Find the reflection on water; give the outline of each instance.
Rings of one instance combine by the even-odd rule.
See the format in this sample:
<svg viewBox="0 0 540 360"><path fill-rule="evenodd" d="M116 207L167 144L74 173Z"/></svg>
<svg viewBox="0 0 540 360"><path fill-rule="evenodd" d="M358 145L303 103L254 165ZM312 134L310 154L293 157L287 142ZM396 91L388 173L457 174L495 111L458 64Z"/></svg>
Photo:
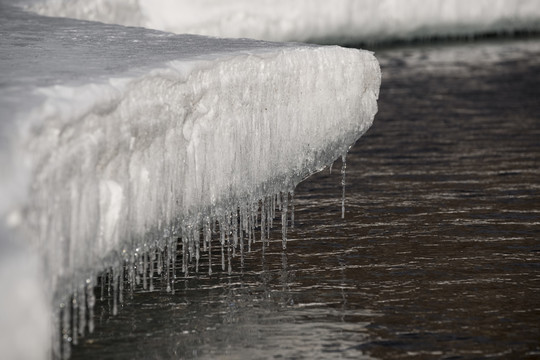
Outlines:
<svg viewBox="0 0 540 360"><path fill-rule="evenodd" d="M379 112L373 127L347 156L347 213L341 220L341 176L339 171L320 173L299 186L296 195L296 227L288 232L289 242L286 252L281 251L280 224L275 225L274 240L264 252L259 246L246 258L243 269L238 258L232 275L214 273L210 278L202 265L200 275L177 279L175 296L162 291L134 293L116 317L111 317L106 300L96 306L96 331L74 348L73 359L178 359L182 358L233 359L439 358L509 357L518 358L540 358L540 64L540 40L386 49L376 53L384 70Z"/></svg>

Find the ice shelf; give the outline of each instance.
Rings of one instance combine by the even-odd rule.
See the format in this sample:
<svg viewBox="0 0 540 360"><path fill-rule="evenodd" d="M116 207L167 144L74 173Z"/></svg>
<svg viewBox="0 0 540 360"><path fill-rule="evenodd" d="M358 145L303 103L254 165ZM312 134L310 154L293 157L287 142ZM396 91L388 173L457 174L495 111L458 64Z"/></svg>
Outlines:
<svg viewBox="0 0 540 360"><path fill-rule="evenodd" d="M93 290L98 274L113 289L115 306L122 298L123 278L132 286L140 283L151 289L154 275L160 273L169 291L173 291L175 252L180 237L184 272L198 265L200 251L222 248L222 268L230 267L231 254L241 256L255 240L262 240L277 208L281 209L283 223L287 224L290 194L301 180L328 165L343 154L372 125L381 78L378 62L371 52L343 48L183 35L70 19L39 16L0 2L0 165L3 173L0 182L0 232L3 255L0 270L3 290L10 284L9 271L17 272L5 258L13 258L22 267L33 266L23 273L31 289L45 288L42 298L27 291L2 294L2 303L13 304L24 314L26 308L47 309L53 336L60 327L64 347L53 347L54 356L69 356L69 345L93 327L91 313L95 299ZM1 324L4 343L13 346L11 324ZM24 358L41 358L46 348L23 354ZM38 340L49 334L36 328L28 336ZM43 324L43 310L31 317ZM216 226L222 236L215 239Z"/></svg>
<svg viewBox="0 0 540 360"><path fill-rule="evenodd" d="M245 37L276 41L307 41L321 43L347 43L352 44L434 37L471 35L495 32L540 31L540 7L537 0L332 0L297 0L293 1L281 0L206 0L202 1L188 0L118 0L114 1L92 0L25 0L29 7L42 14L53 16L63 16L114 23L139 26L179 33L190 33L226 37Z"/></svg>

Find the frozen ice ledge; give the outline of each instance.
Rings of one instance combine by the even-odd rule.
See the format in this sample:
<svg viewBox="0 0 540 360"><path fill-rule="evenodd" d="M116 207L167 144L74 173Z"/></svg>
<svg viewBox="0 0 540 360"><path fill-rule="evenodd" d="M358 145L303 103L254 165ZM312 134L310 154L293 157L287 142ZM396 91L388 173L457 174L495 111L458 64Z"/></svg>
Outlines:
<svg viewBox="0 0 540 360"><path fill-rule="evenodd" d="M381 77L378 62L371 52L340 48L184 35L62 18L43 17L0 3L0 163L2 174L0 179L2 258L9 258L12 251L20 267L37 259L41 270L28 273L28 286L35 287L41 273L47 306L52 316L51 330L61 328L64 344L73 342L92 327L93 288L97 277L107 271L102 279L115 290L115 304L122 299L123 278L152 288L153 275L159 272L171 291L177 239L181 238L184 272L198 263L200 251L226 247L221 266L230 261L231 253L240 256L255 239L262 239L278 207L285 225L289 221L287 209L294 187L306 177L340 158L373 123ZM14 296L29 296L2 291L2 303L28 306ZM20 324L2 324L1 336L10 347L11 329L21 328ZM10 262L0 262L0 273L9 274ZM69 350L54 347L54 354L66 356ZM23 358L36 358L26 342L26 354Z"/></svg>
<svg viewBox="0 0 540 360"><path fill-rule="evenodd" d="M62 16L113 23L139 26L178 33L190 33L226 37L245 37L276 41L309 41L319 43L367 43L435 37L472 35L490 33L540 30L540 8L538 0L334 0L256 0L207 0L203 1L189 0L25 0L25 4L39 13L51 16Z"/></svg>

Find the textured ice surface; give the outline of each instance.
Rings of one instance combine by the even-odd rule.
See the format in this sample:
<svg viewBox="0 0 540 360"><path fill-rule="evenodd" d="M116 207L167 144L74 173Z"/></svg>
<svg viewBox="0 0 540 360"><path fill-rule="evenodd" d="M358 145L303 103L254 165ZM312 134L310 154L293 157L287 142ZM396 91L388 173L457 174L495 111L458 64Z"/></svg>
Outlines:
<svg viewBox="0 0 540 360"><path fill-rule="evenodd" d="M524 30L540 30L540 7L537 0L335 0L331 1L323 0L227 0L115 0L26 0L34 4L32 8L40 13L53 16L63 16L129 25L134 25L180 33L189 33L227 37L243 37L279 41L310 41L326 43L354 43L453 35L466 35L489 32Z"/></svg>
<svg viewBox="0 0 540 360"><path fill-rule="evenodd" d="M276 206L286 207L287 195L299 181L341 156L367 130L373 121L380 82L380 69L372 53L344 48L272 43L250 40L226 40L190 35L176 35L156 31L68 19L38 16L0 3L0 124L2 177L0 184L2 243L19 240L40 258L51 307L74 310L63 310L62 327L65 341L70 342L87 327L85 308L92 303L91 292L97 273L112 266L114 275L109 275L115 289L122 287L118 272L124 262L134 265L155 259L140 254L159 254L156 263L168 264L176 239L181 236L185 246L185 259L199 257L198 229L216 221L227 230L220 243L229 249L237 243L238 223L248 233L254 225L253 215L263 198L261 227L269 222ZM158 253L168 245L169 254ZM25 263L25 252L17 260Z"/></svg>

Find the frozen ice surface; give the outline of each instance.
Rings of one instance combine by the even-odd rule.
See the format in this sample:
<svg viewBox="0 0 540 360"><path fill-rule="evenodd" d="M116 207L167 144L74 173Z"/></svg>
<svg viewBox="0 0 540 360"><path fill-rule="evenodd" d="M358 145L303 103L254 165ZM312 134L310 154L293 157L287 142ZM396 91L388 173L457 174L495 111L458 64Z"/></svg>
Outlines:
<svg viewBox="0 0 540 360"><path fill-rule="evenodd" d="M199 227L210 231L209 223L217 221L228 235L219 242L237 245L238 224L249 235L261 199L260 225L270 223L276 207L283 207L286 215L288 193L304 178L326 166L342 155L369 128L376 112L380 77L379 64L371 53L359 50L239 39L226 40L192 35L182 35L63 18L43 17L0 3L0 157L2 172L0 187L1 245L18 242L31 249L16 256L22 267L36 254L44 275L43 285L49 292L47 301L35 302L57 310L73 305L73 319L67 309L55 329L62 327L65 341L72 342L93 324L86 324L85 305L93 303L91 290L98 272L113 267L112 284L118 291L123 285L118 280L123 263L137 264L174 262L174 256L157 251L172 247L181 235L185 246L184 258L199 258ZM147 277L142 264L129 278ZM3 275L9 267L2 261L0 269ZM204 248L211 245L204 236Z"/></svg>
<svg viewBox="0 0 540 360"><path fill-rule="evenodd" d="M481 33L523 30L540 30L540 7L537 0L332 0L255 0L115 0L26 0L32 8L42 14L53 16L63 16L129 25L133 25L179 33L190 33L226 37L245 37L276 41L310 41L322 43L350 43L371 42L440 36L468 35Z"/></svg>

